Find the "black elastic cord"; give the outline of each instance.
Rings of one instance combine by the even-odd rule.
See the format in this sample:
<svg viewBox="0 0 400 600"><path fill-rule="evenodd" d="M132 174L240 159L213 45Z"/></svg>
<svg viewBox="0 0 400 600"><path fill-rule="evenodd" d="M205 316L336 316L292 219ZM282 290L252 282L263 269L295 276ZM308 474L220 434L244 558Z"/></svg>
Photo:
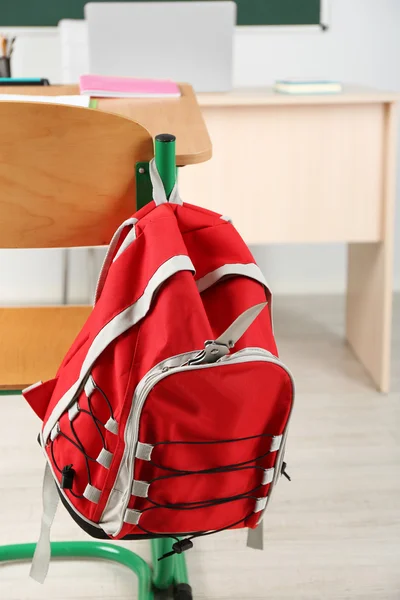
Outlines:
<svg viewBox="0 0 400 600"><path fill-rule="evenodd" d="M111 404L103 390L97 385L92 376L94 387L103 397L107 404L108 408L110 412L110 416L114 421L114 415L113 410ZM89 401L89 396L88 399Z"/></svg>
<svg viewBox="0 0 400 600"><path fill-rule="evenodd" d="M79 412L81 412L88 415L92 417L95 422L99 425L103 427L105 427L105 424L99 419L91 412L88 410L81 408L79 408ZM103 436L102 437L103 439Z"/></svg>
<svg viewBox="0 0 400 600"><path fill-rule="evenodd" d="M199 501L169 504L160 504L148 497L147 501L153 505L142 510L142 514L151 510L161 509L172 510L196 510L218 506L232 502L250 499L257 501L257 497L252 495L264 485L260 484L254 488L244 493L234 496L223 498ZM153 479L149 482L150 484L160 480L193 475L221 473L240 471L248 469L259 469L264 471L263 467L249 464L262 459L271 454L271 450L270 450L254 458L242 462L209 469L195 470L181 470L157 464L152 460L149 462L155 467L172 472L172 474L160 476ZM192 546L191 540L197 538L231 529L242 523L254 514L254 510L243 518L222 528L212 531L196 533L180 541L176 537L165 535L178 541L172 546L172 551L159 558L161 560L173 555L190 549ZM231 443L266 437L272 438L274 436L267 434L262 434L241 438L205 442L188 442L176 441L158 442L152 445L167 445L176 444L201 445ZM157 534L146 529L137 523L138 528L148 535L157 537Z"/></svg>
<svg viewBox="0 0 400 600"><path fill-rule="evenodd" d="M256 500L259 498L251 495L239 494L241 495L234 496L230 498L215 500L211 503L204 506L187 506L176 504L178 505L160 505L152 506L145 508L141 511L141 514L152 510L156 510L161 508L168 510L175 510L179 511L184 510L196 510L204 508L208 508L225 504L232 502L250 499L252 500ZM260 487L262 486L258 486L255 490Z"/></svg>
<svg viewBox="0 0 400 600"><path fill-rule="evenodd" d="M251 495L264 486L261 484L254 488L241 494L230 497L200 501L169 504L160 504L148 497L147 500L152 506L145 508L142 513L157 509L163 508L167 510L197 510L225 504L236 501L249 499L256 500L259 498ZM264 471L263 467L256 465L249 466L249 464L265 457L272 453L270 450L265 453L249 460L238 463L215 468L192 471L187 471L169 468L150 461L152 465L164 470L173 471L173 474L161 476L155 478L149 482L150 484L163 479L169 479L175 477L181 477L199 474L208 474L232 472L240 471L250 469L259 469ZM241 520L218 530L210 532L196 534L185 540L189 541L194 538L219 532L234 527L244 521L254 513L252 512ZM263 434L255 436L250 436L246 438L241 438L237 440L226 440L211 442L188 442L188 444L202 444L229 443L235 441L241 441L263 437L274 437L270 435ZM153 445L180 444L184 444L187 442L161 442ZM157 535L156 533L146 530L142 526L136 525L143 531L149 535ZM168 554L168 556L174 554L175 550Z"/></svg>
<svg viewBox="0 0 400 600"><path fill-rule="evenodd" d="M91 475L89 461L97 462L97 460L87 454L71 420L70 425L71 430L76 441L72 439L66 434L60 430L59 435L63 437L73 445L77 449L80 451L84 458L87 474L88 484L91 485ZM103 434L99 425L106 426L95 416L90 398L88 395L88 406L89 410L83 409L79 407L79 412L82 412L90 416L101 438L103 449L107 450L107 445ZM94 387L102 396L106 402L112 419L114 419L113 411L110 403L106 395L100 387L94 382ZM53 462L58 472L62 474L63 470L59 467L55 458L53 445L54 441L52 440L50 449ZM76 494L71 488L69 491L75 498L82 498L85 496Z"/></svg>
<svg viewBox="0 0 400 600"><path fill-rule="evenodd" d="M248 465L253 462L260 460L271 454L271 450L268 450L267 452L254 458L242 462L209 469L195 470L187 470L177 469L159 464L153 461L155 460L148 461L154 466L162 470L171 471L171 472L185 475L190 474L207 474L227 472ZM234 438L221 440L203 441L168 441L156 442L153 447L161 445L209 445L233 443L267 437L270 438L275 437L271 434L257 434L257 435L238 438Z"/></svg>
<svg viewBox="0 0 400 600"><path fill-rule="evenodd" d="M271 454L271 449L265 453L254 458L242 462L229 465L225 465L221 467L216 467L211 469L195 470L182 470L160 465L153 460L149 461L152 465L162 470L170 471L175 473L190 474L202 474L219 473L229 471L249 464L258 460L260 460Z"/></svg>
<svg viewBox="0 0 400 600"><path fill-rule="evenodd" d="M249 498L252 498L251 494L255 493L259 489L264 486L261 484L241 494L237 494L233 496L229 496L224 498L217 498L206 500L178 503L164 504L160 504L148 497L147 501L154 505L154 507L160 508L164 508L176 510L187 510L198 509L216 506L227 503L237 500Z"/></svg>
<svg viewBox="0 0 400 600"><path fill-rule="evenodd" d="M88 398L88 403L89 411L84 410L83 412L88 413L91 417L96 428L101 438L102 442L103 448L107 450L107 448L104 436L100 429L93 411L90 398Z"/></svg>
<svg viewBox="0 0 400 600"><path fill-rule="evenodd" d="M217 444L234 443L256 439L262 437L270 437L268 438L275 437L271 434L259 434L240 438L233 438L221 440L203 441L165 441L157 442L153 444L154 447L160 445L168 445L172 444L177 445L208 445Z"/></svg>
<svg viewBox="0 0 400 600"><path fill-rule="evenodd" d="M212 468L202 474L209 474L231 472L238 472L252 469L264 471L265 469L262 467L257 465L238 467L232 467L229 465L225 467L220 467ZM183 477L190 475L194 475L198 474L184 471L184 472L174 473L157 477L152 479L147 483L151 484L158 481L167 479Z"/></svg>
<svg viewBox="0 0 400 600"><path fill-rule="evenodd" d="M159 561L191 548L194 546L190 542L194 539L211 535L225 531L233 528L243 522L247 519L254 514L253 512L245 517L220 529L194 534L190 536L178 541L177 544L173 544L172 551L167 553L161 557L158 558L158 562Z"/></svg>
<svg viewBox="0 0 400 600"><path fill-rule="evenodd" d="M89 463L89 460L92 460L86 453L82 444L77 434L73 425L72 421L70 421L70 426L73 433L77 441L80 446L81 453L82 453L84 457L87 474L88 480L89 485L91 485L91 475ZM64 434L62 435L68 439L70 438ZM70 442L73 443L72 439Z"/></svg>
<svg viewBox="0 0 400 600"><path fill-rule="evenodd" d="M191 540L199 537L203 537L217 533L219 533L226 530L231 529L250 518L254 513L253 511L247 515L243 518L229 525L219 529L192 535L188 538L187 539Z"/></svg>
<svg viewBox="0 0 400 600"><path fill-rule="evenodd" d="M144 533L155 538L170 538L176 540L178 543L179 539L179 538L174 536L170 534L158 534L150 531L138 524L134 525Z"/></svg>
<svg viewBox="0 0 400 600"><path fill-rule="evenodd" d="M255 513L253 511L247 515L243 518L222 528L215 530L203 532L199 532L191 535L185 539L189 541L196 538L205 536L224 531L232 528L247 520L249 518ZM159 534L155 532L148 530L138 523L139 524L134 525L139 529L146 534L155 538L170 538L175 539L177 543L181 541L178 537L170 534ZM257 500L257 498L252 496L247 496L242 498L236 498L236 500L251 499ZM149 510L154 510L160 507L150 507L143 510L142 514ZM167 555L162 556L157 560L161 560L167 556ZM168 552L168 556L172 555ZM173 551L172 554L176 554Z"/></svg>
<svg viewBox="0 0 400 600"><path fill-rule="evenodd" d="M61 430L58 434L68 440L71 444L81 452L86 459L96 463L96 459L88 455L85 450L78 437L72 424L72 422L70 422L71 429L77 442L73 440L67 435L63 432Z"/></svg>
<svg viewBox="0 0 400 600"><path fill-rule="evenodd" d="M56 468L59 473L62 473L62 470L58 465L54 455L53 442L51 442L50 445L50 449L52 457L53 462Z"/></svg>

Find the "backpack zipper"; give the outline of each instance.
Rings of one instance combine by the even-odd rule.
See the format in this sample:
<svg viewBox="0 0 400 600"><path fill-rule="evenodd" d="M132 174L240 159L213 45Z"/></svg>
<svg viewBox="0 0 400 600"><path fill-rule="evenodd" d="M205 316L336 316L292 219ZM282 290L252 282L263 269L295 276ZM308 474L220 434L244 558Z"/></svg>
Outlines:
<svg viewBox="0 0 400 600"><path fill-rule="evenodd" d="M123 469L128 475L130 483L133 478L136 448L138 441L140 418L143 407L147 397L155 385L170 375L182 372L226 366L232 364L237 364L259 360L277 365L284 369L289 376L294 390L294 381L289 369L274 355L270 352L261 348L245 348L235 353L224 356L217 361L210 364L189 365L187 362L180 366L168 366L172 359L168 359L155 366L139 383L135 390L132 401L132 407L127 422L124 435L125 449L117 476L114 482L113 489L125 489L121 501L121 519L117 530L112 533L106 528L109 535L118 535L124 524L123 518L131 496L131 485L118 484ZM285 445L282 444L276 460L277 465L281 462L280 454ZM102 516L101 524L105 515L112 492L111 492ZM290 413L285 429L287 431L290 417ZM197 350L192 356L196 356L199 354ZM277 479L276 477L273 486Z"/></svg>

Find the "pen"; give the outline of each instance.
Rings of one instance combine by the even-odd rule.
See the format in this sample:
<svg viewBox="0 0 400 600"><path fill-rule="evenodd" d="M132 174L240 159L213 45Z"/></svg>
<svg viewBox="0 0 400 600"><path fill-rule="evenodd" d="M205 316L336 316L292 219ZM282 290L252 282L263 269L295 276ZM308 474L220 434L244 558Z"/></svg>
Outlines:
<svg viewBox="0 0 400 600"><path fill-rule="evenodd" d="M10 58L13 52L14 46L14 44L16 39L15 35L11 40L10 44L9 46L8 55Z"/></svg>

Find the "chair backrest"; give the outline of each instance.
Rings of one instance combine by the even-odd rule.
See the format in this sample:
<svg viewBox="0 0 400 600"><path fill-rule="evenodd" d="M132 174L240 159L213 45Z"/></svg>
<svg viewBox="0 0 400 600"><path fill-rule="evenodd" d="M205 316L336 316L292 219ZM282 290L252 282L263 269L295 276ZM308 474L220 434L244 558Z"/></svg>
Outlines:
<svg viewBox="0 0 400 600"><path fill-rule="evenodd" d="M1 102L0 110L0 248L21 248L91 246L107 244L118 225L135 210L135 162L150 160L153 155L153 141L148 131L136 122L120 116L95 110L69 106L16 102Z"/></svg>
<svg viewBox="0 0 400 600"><path fill-rule="evenodd" d="M91 109L66 106L17 102L0 102L0 248L41 248L106 245L118 225L134 212L136 203L135 164L140 161L149 161L153 156L153 141L148 131L136 122L120 116ZM0 390L17 390L37 381L53 378L64 355L92 309L85 306L51 306L53 307L0 308Z"/></svg>

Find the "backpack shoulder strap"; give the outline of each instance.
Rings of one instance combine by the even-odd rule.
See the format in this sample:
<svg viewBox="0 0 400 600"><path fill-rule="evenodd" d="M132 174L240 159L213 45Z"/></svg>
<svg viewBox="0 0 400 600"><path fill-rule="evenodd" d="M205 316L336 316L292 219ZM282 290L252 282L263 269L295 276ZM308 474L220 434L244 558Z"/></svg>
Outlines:
<svg viewBox="0 0 400 600"><path fill-rule="evenodd" d="M150 177L153 189L153 199L156 206L169 202L171 204L183 205L183 203L179 193L177 182L175 184L170 195L169 199L167 198L164 187L156 166L155 159L152 159L149 164L149 169Z"/></svg>
<svg viewBox="0 0 400 600"><path fill-rule="evenodd" d="M135 226L139 219L133 216L129 218L121 224L115 233L111 241L105 258L102 265L95 292L94 305L97 303L101 295L109 269L112 263L136 238L136 230ZM182 205L182 201L176 183L168 201L163 184L155 163L153 158L149 164L149 169L151 181L153 189L153 198L156 207L168 202L171 204ZM137 215L139 217L140 211Z"/></svg>
<svg viewBox="0 0 400 600"><path fill-rule="evenodd" d="M101 268L95 292L94 306L100 298L109 269L113 261L117 257L118 252L122 252L136 237L135 226L138 221L138 219L131 217L121 224L115 233L111 241ZM117 249L121 239L125 233L125 237L118 250Z"/></svg>

